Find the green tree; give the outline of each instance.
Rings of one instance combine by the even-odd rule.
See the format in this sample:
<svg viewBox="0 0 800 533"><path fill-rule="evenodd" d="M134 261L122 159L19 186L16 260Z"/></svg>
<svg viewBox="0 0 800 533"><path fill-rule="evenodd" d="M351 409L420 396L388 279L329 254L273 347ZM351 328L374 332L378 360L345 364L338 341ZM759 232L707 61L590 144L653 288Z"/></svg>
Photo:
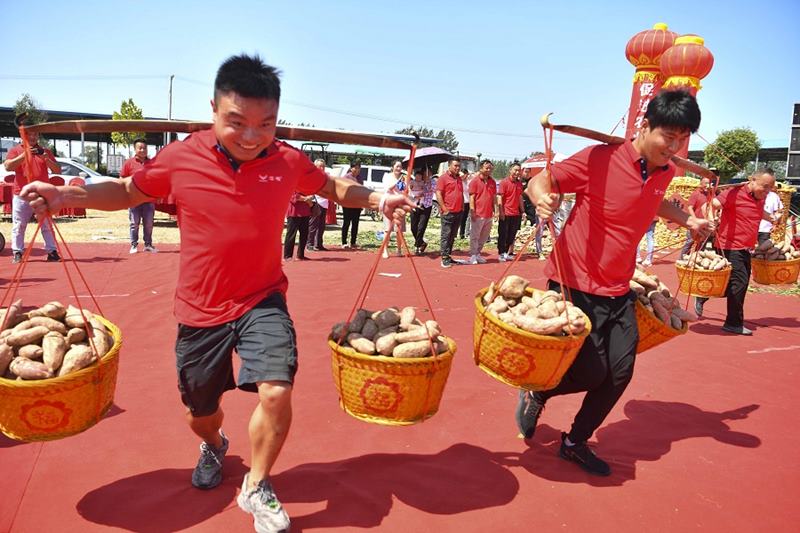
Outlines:
<svg viewBox="0 0 800 533"><path fill-rule="evenodd" d="M99 169L103 153L102 148L95 146L86 145L84 150L83 157L89 167L93 168L95 170Z"/></svg>
<svg viewBox="0 0 800 533"><path fill-rule="evenodd" d="M114 111L112 115L112 120L140 120L144 118L142 111L134 102L131 98L121 103L120 112ZM144 137L144 133L140 132L111 132L112 142L118 145L123 145L130 148L136 138Z"/></svg>
<svg viewBox="0 0 800 533"><path fill-rule="evenodd" d="M725 183L744 170L745 165L755 159L761 144L755 132L749 128L737 128L720 132L715 141L707 146L704 151L704 159L707 165L716 168L719 173L721 183Z"/></svg>
<svg viewBox="0 0 800 533"><path fill-rule="evenodd" d="M47 121L47 114L39 108L38 104L30 94L24 92L16 102L14 106L14 112L16 116L22 113L28 113L27 122L29 125L41 123Z"/></svg>
<svg viewBox="0 0 800 533"><path fill-rule="evenodd" d="M417 132L422 137L430 137L440 139L444 141L436 146L453 153L456 151L459 143L455 135L452 131L442 129L437 133L432 129L422 126L417 128L411 126L395 131L395 133L408 135Z"/></svg>
<svg viewBox="0 0 800 533"><path fill-rule="evenodd" d="M504 160L491 160L493 166L493 170L492 177L496 180L502 180L508 176L510 167L513 162Z"/></svg>

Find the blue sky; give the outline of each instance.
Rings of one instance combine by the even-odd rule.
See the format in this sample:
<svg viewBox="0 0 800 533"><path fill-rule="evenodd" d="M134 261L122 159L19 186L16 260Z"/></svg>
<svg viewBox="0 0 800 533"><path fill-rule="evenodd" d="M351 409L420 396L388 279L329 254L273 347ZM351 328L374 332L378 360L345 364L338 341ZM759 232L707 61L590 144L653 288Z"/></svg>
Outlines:
<svg viewBox="0 0 800 533"><path fill-rule="evenodd" d="M660 2L419 1L393 2L343 0L287 2L221 1L49 1L4 3L0 46L5 53L0 71L0 105L10 106L26 91L46 109L111 113L127 98L133 98L147 116L166 117L168 77L174 73L173 118L207 120L215 70L226 57L239 52L258 53L282 71L281 118L325 128L390 132L410 124L455 130L462 152L509 160L543 148L538 116L553 111L554 121L610 131L627 110L634 69L624 58L625 43L636 33L662 21L679 34L694 33L703 37L716 62L698 97L704 115L700 133L711 142L720 130L746 126L754 129L766 146L788 146L793 104L800 101L800 3L796 0L705 2L699 0ZM583 140L558 135L553 148L569 154L586 145ZM706 143L695 137L691 148L702 148Z"/></svg>

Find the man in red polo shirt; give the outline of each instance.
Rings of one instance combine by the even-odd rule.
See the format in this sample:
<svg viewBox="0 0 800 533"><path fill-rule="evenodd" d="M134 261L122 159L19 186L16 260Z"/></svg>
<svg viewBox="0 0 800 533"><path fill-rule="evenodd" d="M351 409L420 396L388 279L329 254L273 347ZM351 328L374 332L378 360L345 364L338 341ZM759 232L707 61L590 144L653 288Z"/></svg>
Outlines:
<svg viewBox="0 0 800 533"><path fill-rule="evenodd" d="M521 180L521 166L517 163L513 163L509 170L509 175L499 183L499 195L497 199L499 207L498 240L499 261L505 261L513 259L514 254L513 250L516 237L521 225L521 215L524 209L522 194L523 194L523 186Z"/></svg>
<svg viewBox="0 0 800 533"><path fill-rule="evenodd" d="M144 246L144 251L154 253L158 252L152 243L152 233L154 224L155 202L145 202L129 209L130 233L130 239L131 245L129 253L134 254L138 252L138 242L139 228L140 222L142 226ZM147 143L145 139L139 138L134 141L135 156L125 161L120 172L120 177L130 177L138 170L143 167L144 163L149 160L147 152Z"/></svg>
<svg viewBox="0 0 800 533"><path fill-rule="evenodd" d="M545 170L530 181L527 192L535 202L540 220L549 221L558 207L561 193L576 193L575 205L558 238L545 268L550 290L560 290L559 282L569 289L567 296L589 316L592 328L574 362L556 388L542 392L520 391L516 414L517 425L525 438L531 438L546 401L554 396L582 392L587 392L569 433L563 433L559 453L562 458L574 462L591 474L610 475L610 467L595 455L586 443L620 398L632 377L638 336L634 297L628 283L633 273L638 244L656 214L704 235L710 231L710 223L686 213L663 198L675 171L670 159L699 127L700 111L694 97L685 92L664 91L650 102L638 137L622 144L590 146L552 168L550 176Z"/></svg>
<svg viewBox="0 0 800 533"><path fill-rule="evenodd" d="M454 157L449 161L448 170L438 178L436 186L436 197L439 205L441 225L440 235L441 257L441 267L450 268L454 262L451 256L453 244L459 227L464 205L463 192L463 182L460 176L461 161Z"/></svg>
<svg viewBox="0 0 800 533"><path fill-rule="evenodd" d="M346 206L376 209L399 221L414 205L402 195L382 195L353 182L330 178L301 152L290 145L275 139L280 93L278 72L258 58L241 55L227 59L217 72L212 106L214 121L212 129L194 133L182 142L172 142L131 177L84 187L54 187L47 184L29 184L21 193L38 212L55 212L64 207L88 207L107 210L121 209L170 194L176 199L181 237L181 255L174 311L179 323L176 347L178 382L190 429L202 439L200 459L192 475L193 486L210 490L221 482L221 469L229 441L221 429L223 417L219 402L224 392L236 387L258 393L258 403L249 422L251 465L237 500L239 507L253 515L256 531L288 531L289 519L277 498L268 477L290 428L292 384L297 367L296 338L286 305L287 279L282 270L280 240L289 201L295 191L308 196L317 193ZM241 361L238 380L233 379L232 350L236 350Z"/></svg>
<svg viewBox="0 0 800 533"><path fill-rule="evenodd" d="M12 214L12 263L20 263L26 243L24 241L27 225L31 218L33 211L29 204L19 196L22 187L29 181L36 181L49 182L48 169L54 173L61 173L61 167L55 160L51 150L39 146L39 136L37 132L29 132L28 137L30 148L30 158L31 166L29 170L25 158L25 152L22 144L15 145L8 151L7 158L4 162L4 168L9 172L15 172L15 179L13 187ZM45 221L42 225L41 231L47 254L47 261L60 261L53 232L49 222Z"/></svg>
<svg viewBox="0 0 800 533"><path fill-rule="evenodd" d="M764 210L765 200L770 191L774 188L775 178L772 169L766 169L751 176L747 183L726 189L711 201L714 210L721 211L719 227L716 232L715 245L731 263L732 270L726 291L727 313L722 329L727 332L743 335L752 335L752 331L744 326L744 317L743 308L751 273L751 256L750 251L756 244L760 220L775 222L775 217ZM699 317L703 312L703 306L707 298L695 298L695 309Z"/></svg>
<svg viewBox="0 0 800 533"><path fill-rule="evenodd" d="M710 180L706 177L702 177L698 187L694 190L690 196L686 206L687 212L699 218L706 218L701 210L708 200L708 189L710 185ZM679 256L682 257L688 253L693 242L691 232L687 230L686 239L683 245Z"/></svg>
<svg viewBox="0 0 800 533"><path fill-rule="evenodd" d="M471 180L468 187L471 220L470 231L470 264L486 263L486 261L480 254L490 234L494 215L495 200L497 193L497 185L492 176L493 164L486 158L481 163L479 171Z"/></svg>

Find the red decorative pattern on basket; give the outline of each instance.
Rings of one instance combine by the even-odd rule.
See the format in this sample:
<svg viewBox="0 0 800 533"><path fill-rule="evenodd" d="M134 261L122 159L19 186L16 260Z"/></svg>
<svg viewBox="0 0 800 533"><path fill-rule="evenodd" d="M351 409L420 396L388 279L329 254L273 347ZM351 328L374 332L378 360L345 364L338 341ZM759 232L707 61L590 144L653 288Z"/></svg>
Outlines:
<svg viewBox="0 0 800 533"><path fill-rule="evenodd" d="M381 376L373 379L367 379L361 388L359 394L365 407L374 412L381 413L387 413L395 411L403 400L403 396L400 391L400 387L398 383L389 381Z"/></svg>
<svg viewBox="0 0 800 533"><path fill-rule="evenodd" d="M32 404L24 405L21 410L21 418L26 425L32 430L56 431L67 426L72 409L67 408L65 404L59 401L53 402L45 400L38 400Z"/></svg>
<svg viewBox="0 0 800 533"><path fill-rule="evenodd" d="M518 348L503 348L498 357L498 361L505 374L515 378L521 378L531 373L535 368L535 363L532 355Z"/></svg>
<svg viewBox="0 0 800 533"><path fill-rule="evenodd" d="M781 267L774 271L774 278L778 281L782 283L787 282L793 275L792 270L786 267Z"/></svg>
<svg viewBox="0 0 800 533"><path fill-rule="evenodd" d="M708 294L714 289L714 285L713 281L706 277L697 279L696 284L696 288L699 293L704 294Z"/></svg>

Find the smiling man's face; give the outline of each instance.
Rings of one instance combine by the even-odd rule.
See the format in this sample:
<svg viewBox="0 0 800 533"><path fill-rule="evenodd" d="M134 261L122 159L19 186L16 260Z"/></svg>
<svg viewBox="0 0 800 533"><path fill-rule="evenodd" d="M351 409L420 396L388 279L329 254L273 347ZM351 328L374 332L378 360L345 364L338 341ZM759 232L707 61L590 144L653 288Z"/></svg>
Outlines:
<svg viewBox="0 0 800 533"><path fill-rule="evenodd" d="M233 159L240 163L254 159L273 142L277 126L278 102L272 99L243 97L235 93L219 94L212 103L214 124L213 128L217 138Z"/></svg>

